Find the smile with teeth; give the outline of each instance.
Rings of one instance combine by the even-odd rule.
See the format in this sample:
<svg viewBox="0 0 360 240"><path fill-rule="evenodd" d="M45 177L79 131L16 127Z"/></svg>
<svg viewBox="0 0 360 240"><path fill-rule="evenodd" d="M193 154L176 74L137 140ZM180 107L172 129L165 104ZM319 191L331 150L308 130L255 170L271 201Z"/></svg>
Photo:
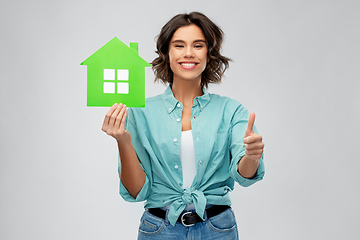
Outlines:
<svg viewBox="0 0 360 240"><path fill-rule="evenodd" d="M196 63L180 63L181 65L187 67L191 67L196 65Z"/></svg>
<svg viewBox="0 0 360 240"><path fill-rule="evenodd" d="M184 62L180 63L181 66L186 69L192 69L196 67L197 63L191 62Z"/></svg>

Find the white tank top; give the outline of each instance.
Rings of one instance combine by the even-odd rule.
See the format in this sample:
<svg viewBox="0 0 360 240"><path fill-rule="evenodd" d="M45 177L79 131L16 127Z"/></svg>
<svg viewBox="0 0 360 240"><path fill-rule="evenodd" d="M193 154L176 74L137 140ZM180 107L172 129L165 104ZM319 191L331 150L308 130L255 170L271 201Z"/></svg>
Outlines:
<svg viewBox="0 0 360 240"><path fill-rule="evenodd" d="M193 138L192 134L192 130L187 130L189 131L182 131L181 138L181 144L180 149L181 147L180 155L182 167L183 181L183 185L182 187L183 189L192 187L191 186L193 181L196 174L196 167L195 152Z"/></svg>

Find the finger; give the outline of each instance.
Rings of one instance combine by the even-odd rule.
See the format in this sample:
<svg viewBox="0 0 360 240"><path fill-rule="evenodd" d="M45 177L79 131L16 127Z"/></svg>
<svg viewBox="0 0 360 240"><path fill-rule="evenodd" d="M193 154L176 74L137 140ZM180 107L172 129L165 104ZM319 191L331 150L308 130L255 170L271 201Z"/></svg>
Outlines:
<svg viewBox="0 0 360 240"><path fill-rule="evenodd" d="M124 115L121 122L120 129L121 131L125 131L125 125L127 114L127 109L125 104L124 108L125 110Z"/></svg>
<svg viewBox="0 0 360 240"><path fill-rule="evenodd" d="M264 143L262 142L254 142L256 143L249 144L245 144L245 149L251 150L256 149L263 149L264 147Z"/></svg>
<svg viewBox="0 0 360 240"><path fill-rule="evenodd" d="M253 112L251 112L249 116L248 125L245 133L245 137L246 136L252 135L251 134L253 131L253 127L255 120L255 113Z"/></svg>
<svg viewBox="0 0 360 240"><path fill-rule="evenodd" d="M262 154L252 155L250 155L246 154L246 156L250 159L255 160L259 160L262 156Z"/></svg>
<svg viewBox="0 0 360 240"><path fill-rule="evenodd" d="M255 150L245 150L245 154L249 156L259 156L260 154L260 157L263 152L263 150L261 149L257 149Z"/></svg>
<svg viewBox="0 0 360 240"><path fill-rule="evenodd" d="M103 124L103 131L104 129L109 123L110 118L113 113L116 109L118 105L116 102L109 110L105 116Z"/></svg>
<svg viewBox="0 0 360 240"><path fill-rule="evenodd" d="M122 121L124 117L124 113L126 109L125 105L124 104L121 108L121 109L117 117L116 118L114 125L115 129L119 129L121 126Z"/></svg>
<svg viewBox="0 0 360 240"><path fill-rule="evenodd" d="M116 119L122 107L122 104L120 103L112 114L110 118L109 124L110 126L114 126Z"/></svg>
<svg viewBox="0 0 360 240"><path fill-rule="evenodd" d="M258 134L254 133L250 136L248 136L244 138L244 143L249 144L251 144L257 142L261 142L262 140L262 136Z"/></svg>

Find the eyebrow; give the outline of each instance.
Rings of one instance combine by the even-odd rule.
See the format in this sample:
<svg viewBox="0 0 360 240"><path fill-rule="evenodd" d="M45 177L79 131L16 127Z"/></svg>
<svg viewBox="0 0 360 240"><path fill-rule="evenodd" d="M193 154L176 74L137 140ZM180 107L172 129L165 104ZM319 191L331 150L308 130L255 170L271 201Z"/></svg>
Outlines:
<svg viewBox="0 0 360 240"><path fill-rule="evenodd" d="M172 41L172 43L185 43L185 41L181 40L176 40ZM206 43L205 40L199 39L198 39L193 42L195 43L199 43L197 42Z"/></svg>

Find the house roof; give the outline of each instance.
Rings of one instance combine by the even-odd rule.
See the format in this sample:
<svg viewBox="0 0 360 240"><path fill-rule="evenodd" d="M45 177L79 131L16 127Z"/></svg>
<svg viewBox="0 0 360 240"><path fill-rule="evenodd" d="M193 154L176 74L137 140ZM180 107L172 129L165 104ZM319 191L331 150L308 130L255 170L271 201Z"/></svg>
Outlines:
<svg viewBox="0 0 360 240"><path fill-rule="evenodd" d="M119 68L119 67L128 69L140 67L147 67L152 66L138 55L137 43L130 43L130 47L129 47L116 37L115 37L99 49L79 65L100 66L106 68Z"/></svg>

